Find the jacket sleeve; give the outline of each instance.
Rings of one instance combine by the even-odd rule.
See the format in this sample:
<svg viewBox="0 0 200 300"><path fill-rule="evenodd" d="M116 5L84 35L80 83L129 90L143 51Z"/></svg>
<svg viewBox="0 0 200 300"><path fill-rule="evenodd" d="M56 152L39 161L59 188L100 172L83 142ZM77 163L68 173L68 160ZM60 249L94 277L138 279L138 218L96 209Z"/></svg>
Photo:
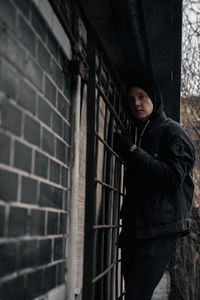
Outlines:
<svg viewBox="0 0 200 300"><path fill-rule="evenodd" d="M167 140L167 145L165 145L164 150L156 158L140 148L137 148L136 150L129 154L129 162L128 164L136 174L142 174L142 180L147 181L152 185L156 185L161 188L174 189L181 185L184 181L187 175L191 172L194 165L195 157L195 151L194 147L192 143L186 135L180 134L175 134L170 136Z"/></svg>

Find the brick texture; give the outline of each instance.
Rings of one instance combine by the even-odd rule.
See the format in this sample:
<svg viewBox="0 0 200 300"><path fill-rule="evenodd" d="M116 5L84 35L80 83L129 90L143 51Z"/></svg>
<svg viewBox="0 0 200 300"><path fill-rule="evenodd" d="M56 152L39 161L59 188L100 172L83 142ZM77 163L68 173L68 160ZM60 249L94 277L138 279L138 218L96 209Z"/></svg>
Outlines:
<svg viewBox="0 0 200 300"><path fill-rule="evenodd" d="M18 182L18 175L9 171L3 170L0 169L0 187L1 185L0 194L0 199L4 200L5 201L15 201L17 200Z"/></svg>
<svg viewBox="0 0 200 300"><path fill-rule="evenodd" d="M65 240L62 238L58 238L54 240L54 260L58 260L64 258L64 244Z"/></svg>
<svg viewBox="0 0 200 300"><path fill-rule="evenodd" d="M31 54L35 56L36 52L36 37L32 29L29 25L25 20L24 17L20 16L17 31L17 35L18 33L19 38L25 47L29 50Z"/></svg>
<svg viewBox="0 0 200 300"><path fill-rule="evenodd" d="M45 231L45 212L40 210L34 209L32 209L31 212L30 221L30 225L29 234L32 235L40 236L44 235Z"/></svg>
<svg viewBox="0 0 200 300"><path fill-rule="evenodd" d="M48 100L54 105L55 105L56 101L56 88L55 86L47 76L45 78L45 95Z"/></svg>
<svg viewBox="0 0 200 300"><path fill-rule="evenodd" d="M47 156L46 156L43 154L37 151L36 150L35 157L35 174L42 177L47 178L48 164L48 160Z"/></svg>
<svg viewBox="0 0 200 300"><path fill-rule="evenodd" d="M25 139L29 142L38 146L39 146L40 142L40 124L35 120L27 115L25 117L25 129L24 131Z"/></svg>
<svg viewBox="0 0 200 300"><path fill-rule="evenodd" d="M54 144L55 136L49 131L45 128L43 128L42 145L43 150L49 154L53 156L54 156L55 147Z"/></svg>
<svg viewBox="0 0 200 300"><path fill-rule="evenodd" d="M22 15L26 18L29 18L30 12L30 1L28 0L29 1L24 0L19 1L20 3L18 5L19 10L24 14Z"/></svg>
<svg viewBox="0 0 200 300"><path fill-rule="evenodd" d="M58 234L58 214L54 212L49 212L48 215L48 221L47 234L51 235L56 234Z"/></svg>
<svg viewBox="0 0 200 300"><path fill-rule="evenodd" d="M14 161L14 166L17 168L21 169L25 171L30 172L31 168L32 153L32 149L29 147L20 142L16 141L15 144Z"/></svg>
<svg viewBox="0 0 200 300"><path fill-rule="evenodd" d="M43 265L51 262L51 256L52 244L52 240L50 239L43 239L45 240L40 240L39 245L39 250L38 263L41 265Z"/></svg>
<svg viewBox="0 0 200 300"><path fill-rule="evenodd" d="M27 279L27 286L26 290L27 298L32 299L36 298L37 297L42 294L43 294L43 270L37 270L39 271L35 271L28 274Z"/></svg>
<svg viewBox="0 0 200 300"><path fill-rule="evenodd" d="M44 122L47 126L50 126L51 114L51 108L50 106L43 98L39 97L38 110L38 116L40 120L40 121Z"/></svg>
<svg viewBox="0 0 200 300"><path fill-rule="evenodd" d="M63 284L66 279L66 248L68 236L67 228L68 218L69 159L71 148L71 77L63 74L63 62L68 59L63 51L62 56L59 42L47 23L33 0L7 1L0 1L0 144L0 296L1 300L22 299L47 299L49 291ZM49 4L53 17L53 10Z"/></svg>
<svg viewBox="0 0 200 300"><path fill-rule="evenodd" d="M3 128L8 130L13 133L20 136L21 132L22 113L21 112L18 108L13 105L6 99L5 99L2 105L2 126Z"/></svg>
<svg viewBox="0 0 200 300"><path fill-rule="evenodd" d="M33 114L35 114L36 110L36 92L26 81L22 80L20 80L19 88L18 93L18 101L19 105L20 105L31 112Z"/></svg>
<svg viewBox="0 0 200 300"><path fill-rule="evenodd" d="M0 86L1 90L5 93L5 96L15 99L16 97L16 73L6 62L2 61L1 63L0 76L1 81L0 82ZM7 118L9 107L7 100L6 102L5 100L2 106L2 113L4 110L4 113L2 115L3 119L2 117L3 126L5 122L5 126L9 125ZM20 127L20 122L19 124L15 121L17 118L16 116L16 118L12 120L18 128L19 125ZM10 127L11 130L15 130L15 125L14 127L10 126ZM15 131L13 132L16 133Z"/></svg>
<svg viewBox="0 0 200 300"><path fill-rule="evenodd" d="M15 299L28 299L26 298L25 297L26 293L25 284L25 277L23 276L19 276L17 277L12 279L5 282L0 287L1 300L2 299L6 300Z"/></svg>
<svg viewBox="0 0 200 300"><path fill-rule="evenodd" d="M35 7L36 6L32 5L32 10L31 21L32 25L36 32L40 37L43 41L45 41L47 32L46 29L47 26L45 22L41 17L39 12L38 11Z"/></svg>
<svg viewBox="0 0 200 300"><path fill-rule="evenodd" d="M20 241L19 246L19 260L18 265L19 269L25 269L23 268L33 267L37 265L38 259L38 251L37 240L26 240L24 241Z"/></svg>
<svg viewBox="0 0 200 300"><path fill-rule="evenodd" d="M44 270L44 290L45 292L50 290L53 289L56 285L56 266L54 265L49 267Z"/></svg>
<svg viewBox="0 0 200 300"><path fill-rule="evenodd" d="M38 41L38 51L37 53L38 57L38 61L41 67L48 73L50 72L51 62L51 57L49 53L45 47L46 46L43 46L42 42Z"/></svg>
<svg viewBox="0 0 200 300"><path fill-rule="evenodd" d="M38 186L37 181L31 178L27 177L22 177L22 188L21 201L25 203L36 204L37 204L37 192Z"/></svg>
<svg viewBox="0 0 200 300"><path fill-rule="evenodd" d="M9 220L8 229L8 235L12 237L21 236L23 236L27 234L28 219L27 210L27 209L19 207L11 207L10 210Z"/></svg>
<svg viewBox="0 0 200 300"><path fill-rule="evenodd" d="M58 284L60 284L64 283L65 279L66 270L65 263L65 262L61 262L63 263L59 263L58 266Z"/></svg>
<svg viewBox="0 0 200 300"><path fill-rule="evenodd" d="M0 254L1 258L0 263L0 275L2 276L7 275L13 272L17 269L17 263L16 258L17 250L16 243L12 242L10 242L6 243L0 244Z"/></svg>
<svg viewBox="0 0 200 300"><path fill-rule="evenodd" d="M6 24L6 27L13 29L15 27L16 23L16 10L13 5L10 1L0 1L2 2L1 5L0 15L1 21L2 22Z"/></svg>
<svg viewBox="0 0 200 300"><path fill-rule="evenodd" d="M7 164L9 164L9 159L10 155L9 157L10 151L10 137L5 134L0 132L0 150L1 148L0 162Z"/></svg>

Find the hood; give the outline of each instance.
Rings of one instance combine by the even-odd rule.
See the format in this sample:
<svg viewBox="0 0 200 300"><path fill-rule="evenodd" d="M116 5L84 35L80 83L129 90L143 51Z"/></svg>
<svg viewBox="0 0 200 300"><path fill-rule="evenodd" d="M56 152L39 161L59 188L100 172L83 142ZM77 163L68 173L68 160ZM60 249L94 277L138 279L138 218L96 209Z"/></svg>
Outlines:
<svg viewBox="0 0 200 300"><path fill-rule="evenodd" d="M148 79L139 79L130 81L127 86L127 92L129 91L131 87L138 87L144 90L147 94L153 103L153 111L149 119L149 120L153 120L156 116L161 114L163 111L163 102L159 87L155 80L150 79L146 78Z"/></svg>

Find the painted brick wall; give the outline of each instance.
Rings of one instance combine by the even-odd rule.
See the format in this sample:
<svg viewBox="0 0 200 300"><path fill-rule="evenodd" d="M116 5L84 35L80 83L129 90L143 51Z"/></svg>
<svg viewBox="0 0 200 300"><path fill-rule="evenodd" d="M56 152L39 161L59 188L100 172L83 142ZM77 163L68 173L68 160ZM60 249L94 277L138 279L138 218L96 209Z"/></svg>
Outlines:
<svg viewBox="0 0 200 300"><path fill-rule="evenodd" d="M56 297L55 289L63 285L65 281L67 253L66 254L68 209L68 193L71 127L70 120L71 111L70 94L70 78L64 75L62 70L65 54L48 25L32 2L27 0L8 0L0 2L0 140L0 300L33 299L46 294L52 289L52 293L39 299L60 299L65 296ZM60 295L65 293L60 291Z"/></svg>

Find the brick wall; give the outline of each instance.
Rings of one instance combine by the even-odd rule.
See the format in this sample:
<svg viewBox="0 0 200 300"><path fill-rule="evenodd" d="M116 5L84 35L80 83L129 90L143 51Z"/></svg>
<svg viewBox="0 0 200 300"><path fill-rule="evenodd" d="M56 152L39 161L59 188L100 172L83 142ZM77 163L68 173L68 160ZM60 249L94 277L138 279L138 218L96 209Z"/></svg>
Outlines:
<svg viewBox="0 0 200 300"><path fill-rule="evenodd" d="M42 295L47 295L43 299L64 299L63 287L65 280L67 255L66 250L67 238L69 165L70 161L71 114L70 91L70 78L63 73L63 63L69 50L67 45L65 50L55 38L53 32L62 31L59 22L53 14L47 0L41 1L41 12L44 12L44 3L49 10L54 21L50 18L45 21L38 9L40 5L35 6L31 0L8 0L0 2L0 132L0 299L20 299L34 299ZM50 24L55 28L49 28ZM58 288L59 294L55 293Z"/></svg>

